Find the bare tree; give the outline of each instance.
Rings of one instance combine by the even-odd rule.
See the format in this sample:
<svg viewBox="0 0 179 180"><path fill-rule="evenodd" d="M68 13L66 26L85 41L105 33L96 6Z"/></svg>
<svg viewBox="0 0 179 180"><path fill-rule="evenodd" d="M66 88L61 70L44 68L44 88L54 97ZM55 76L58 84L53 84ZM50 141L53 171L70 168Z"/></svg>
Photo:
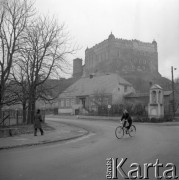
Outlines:
<svg viewBox="0 0 179 180"><path fill-rule="evenodd" d="M105 89L100 89L102 90L95 90L92 97L92 100L95 105L97 112L102 115L110 113L109 112L108 105L110 101L111 95L112 94L106 93Z"/></svg>
<svg viewBox="0 0 179 180"><path fill-rule="evenodd" d="M106 102L106 97L107 99L109 95L105 93L105 89L101 89L103 90L95 90L93 96L93 102L98 106L107 105Z"/></svg>
<svg viewBox="0 0 179 180"><path fill-rule="evenodd" d="M29 89L27 81L25 72L21 62L19 61L17 62L16 62L15 66L12 67L12 72L13 80L11 82L11 87L9 88L10 94L12 94L14 98L14 104L20 104L22 105L23 115L23 122L26 123L26 116L27 104L29 96Z"/></svg>
<svg viewBox="0 0 179 180"><path fill-rule="evenodd" d="M68 34L64 34L64 26L63 24L59 26L56 20L52 19L49 19L45 17L38 17L31 22L31 25L26 28L26 33L23 40L24 47L20 49L19 54L18 60L21 64L20 66L25 73L26 80L28 84L29 89L28 112L28 123L32 123L34 115L35 109L35 103L39 96L39 92L40 88L46 81L51 75L58 74L62 72L69 65L66 59L66 55L71 54L75 52L75 48L68 44ZM42 91L41 94L42 96Z"/></svg>
<svg viewBox="0 0 179 180"><path fill-rule="evenodd" d="M22 45L22 41L21 40L23 36L24 31L28 23L29 18L33 15L34 12L33 7L33 3L28 3L27 0L5 0L1 2L0 3L0 113L1 115L1 110L4 104L8 103L8 99L4 97L6 96L5 95L10 74L12 65L14 61L16 54Z"/></svg>

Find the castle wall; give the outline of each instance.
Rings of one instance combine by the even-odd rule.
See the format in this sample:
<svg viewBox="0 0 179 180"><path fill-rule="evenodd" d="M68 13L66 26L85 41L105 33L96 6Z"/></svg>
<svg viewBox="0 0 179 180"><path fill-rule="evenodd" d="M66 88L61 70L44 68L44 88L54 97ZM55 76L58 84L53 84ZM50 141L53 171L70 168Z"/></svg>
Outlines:
<svg viewBox="0 0 179 180"><path fill-rule="evenodd" d="M146 43L136 40L128 40L118 39L114 37L110 38L109 38L89 49L86 49L85 54L85 68L84 70L86 75L93 73L99 72L103 73L112 72L127 73L133 71L142 71L152 73L158 73L158 57L157 46L156 42L150 43Z"/></svg>

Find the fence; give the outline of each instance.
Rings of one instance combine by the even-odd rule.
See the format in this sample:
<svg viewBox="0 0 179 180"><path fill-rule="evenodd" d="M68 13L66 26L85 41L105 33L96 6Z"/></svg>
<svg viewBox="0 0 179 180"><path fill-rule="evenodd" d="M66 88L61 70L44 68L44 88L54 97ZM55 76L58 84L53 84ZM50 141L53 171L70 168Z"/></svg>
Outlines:
<svg viewBox="0 0 179 180"><path fill-rule="evenodd" d="M23 121L23 111L21 110L3 110L2 112L2 116L1 116L2 118L0 120L0 126L2 127L6 127L14 125L21 125L26 123L24 122ZM42 117L44 123L45 120L45 110L41 110L41 113Z"/></svg>
<svg viewBox="0 0 179 180"><path fill-rule="evenodd" d="M126 108L131 115L140 115L147 116L147 106L145 106L141 104L135 105L136 106L132 105L126 105L128 106L121 104L113 104L115 105L111 105L109 109L108 106L109 105L102 105L95 108L95 110L91 109L93 110L88 110L88 115L107 116L118 116L122 115L122 114L124 107Z"/></svg>
<svg viewBox="0 0 179 180"><path fill-rule="evenodd" d="M88 113L85 115L96 116L118 116L122 115L122 111L124 107L127 109L130 114L131 115L137 117L148 117L148 106L143 104L139 104L141 103L133 105L131 104L124 105L122 104L117 104L111 105L111 106L110 110L107 105L99 106L94 110L88 110ZM165 104L164 111L164 116L169 117L167 116L172 116L172 108L171 104ZM177 112L176 115L178 115Z"/></svg>
<svg viewBox="0 0 179 180"><path fill-rule="evenodd" d="M22 111L20 110L3 110L2 113L2 117L1 115L2 119L0 123L0 126L6 127L7 126L18 125L23 124L23 120Z"/></svg>

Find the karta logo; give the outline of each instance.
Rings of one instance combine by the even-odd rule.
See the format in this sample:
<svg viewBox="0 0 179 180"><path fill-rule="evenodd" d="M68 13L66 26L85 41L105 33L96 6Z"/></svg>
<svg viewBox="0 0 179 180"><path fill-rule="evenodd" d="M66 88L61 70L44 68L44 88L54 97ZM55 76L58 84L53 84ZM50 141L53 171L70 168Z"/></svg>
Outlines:
<svg viewBox="0 0 179 180"><path fill-rule="evenodd" d="M106 173L106 179L118 179L118 177L125 179L152 179L150 178L160 179L164 178L165 179L178 179L178 177L176 174L176 166L172 163L168 163L165 165L164 165L158 161L160 160L158 159L157 158L155 163L145 163L142 165L141 165L138 163L131 163L129 167L126 167L125 164L127 160L127 158L121 158L120 162L118 158L107 158L106 161L107 170ZM150 177L149 173L149 169L153 168L152 169L154 170L152 171L154 176ZM129 168L128 171L124 170L124 166L126 170L126 168Z"/></svg>

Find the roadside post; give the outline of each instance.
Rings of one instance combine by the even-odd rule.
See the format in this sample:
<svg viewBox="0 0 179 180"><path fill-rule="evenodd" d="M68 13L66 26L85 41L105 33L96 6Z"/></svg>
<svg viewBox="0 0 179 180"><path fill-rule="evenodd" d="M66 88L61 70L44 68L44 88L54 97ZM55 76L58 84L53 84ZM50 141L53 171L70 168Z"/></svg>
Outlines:
<svg viewBox="0 0 179 180"><path fill-rule="evenodd" d="M111 108L111 106L112 105L108 104L108 118L109 116L109 112Z"/></svg>

